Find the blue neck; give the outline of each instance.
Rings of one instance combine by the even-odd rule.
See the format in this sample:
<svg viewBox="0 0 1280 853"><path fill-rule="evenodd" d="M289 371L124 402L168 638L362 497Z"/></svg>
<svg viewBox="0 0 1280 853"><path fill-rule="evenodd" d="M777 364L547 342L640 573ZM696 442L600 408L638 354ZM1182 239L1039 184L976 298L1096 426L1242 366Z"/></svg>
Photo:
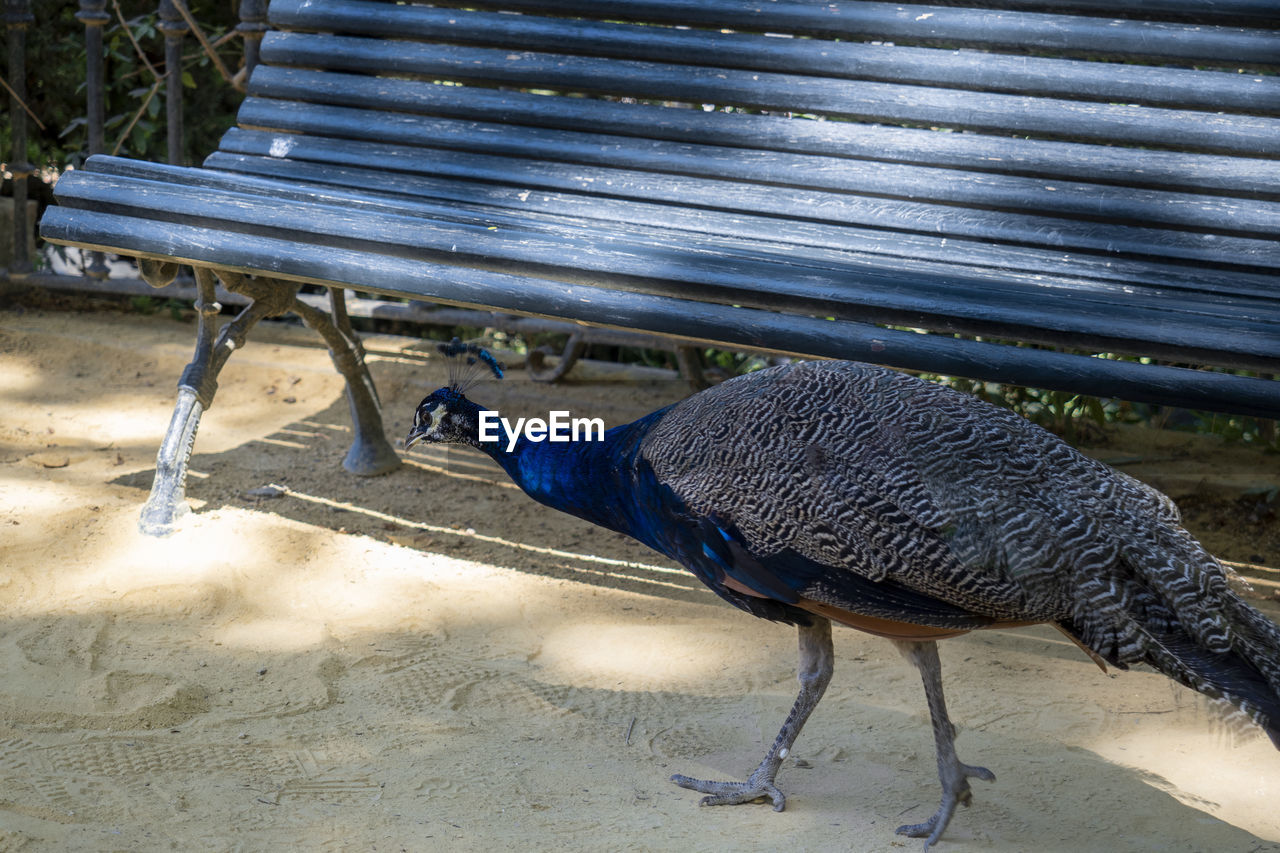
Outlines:
<svg viewBox="0 0 1280 853"><path fill-rule="evenodd" d="M508 451L509 440L504 428L501 441L480 443L478 447L500 464L512 480L534 499L544 504L613 530L635 535L634 503L631 499L633 463L641 439L652 421L662 414L662 409L632 423L605 432L604 441L534 442L520 436L512 450Z"/></svg>

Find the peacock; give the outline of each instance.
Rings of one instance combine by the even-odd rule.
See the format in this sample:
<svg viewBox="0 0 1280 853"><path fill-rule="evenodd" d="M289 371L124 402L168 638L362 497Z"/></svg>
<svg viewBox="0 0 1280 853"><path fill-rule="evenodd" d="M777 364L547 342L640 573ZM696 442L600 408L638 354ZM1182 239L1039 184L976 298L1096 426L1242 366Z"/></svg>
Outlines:
<svg viewBox="0 0 1280 853"><path fill-rule="evenodd" d="M767 798L779 812L786 802L774 778L833 675L832 621L889 639L920 672L930 713L942 794L938 810L923 823L898 827L897 833L937 843L958 805L971 803L970 778L995 781L990 769L960 762L944 698L936 641L978 630L1048 622L1104 668L1145 664L1249 717L1280 749L1280 629L1229 588L1227 571L1180 524L1179 512L1169 497L1079 452L1045 430L1014 414L952 389L876 365L838 361L799 361L738 376L606 433L600 441L540 442L506 434L479 436L483 408L465 396L480 370L502 377L502 368L485 349L455 340L441 349L461 369L417 407L406 441L463 443L484 451L534 500L634 538L681 564L725 601L758 617L798 627L800 691L772 746L746 781L709 781L674 775L675 784L703 793L702 805L738 804Z"/></svg>

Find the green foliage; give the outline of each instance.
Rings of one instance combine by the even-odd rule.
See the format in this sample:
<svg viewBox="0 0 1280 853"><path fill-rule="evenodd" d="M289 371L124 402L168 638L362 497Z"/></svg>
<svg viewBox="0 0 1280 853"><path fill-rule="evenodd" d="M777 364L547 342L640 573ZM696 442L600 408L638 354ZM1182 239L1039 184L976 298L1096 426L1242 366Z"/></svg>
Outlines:
<svg viewBox="0 0 1280 853"><path fill-rule="evenodd" d="M709 369L717 369L729 376L752 372L769 366L772 362L766 357L758 355L737 353L715 349L703 349L701 353L704 366Z"/></svg>
<svg viewBox="0 0 1280 853"><path fill-rule="evenodd" d="M32 4L35 21L26 29L28 105L45 128L28 119L28 158L36 167L57 170L79 165L88 154L85 27L75 16L79 8L78 0L37 0ZM106 9L112 20L104 27L105 141L106 152L156 161L168 159L163 84L157 86L153 71L164 73L164 38L157 28L156 0L109 0ZM217 140L232 123L242 95L226 82L193 36L188 34L183 42L184 162L196 163L216 147ZM213 0L188 0L189 8L209 40L214 43L238 24L237 4ZM240 65L241 42L233 38L217 49L225 65L234 70ZM11 124L0 125L0 150L7 161L11 150ZM131 34L145 54L145 61L129 38ZM117 5L127 24L127 31L116 14Z"/></svg>
<svg viewBox="0 0 1280 853"><path fill-rule="evenodd" d="M162 310L166 311L172 320L182 322L188 319L194 309L192 301L170 298L162 299L146 295L139 295L129 298L129 309L135 313L149 316L157 313Z"/></svg>
<svg viewBox="0 0 1280 853"><path fill-rule="evenodd" d="M1122 402L1066 392L994 383L958 377L926 375L926 378L974 395L988 402L1011 410L1070 441L1079 441L1097 433L1108 423L1139 421L1131 405Z"/></svg>
<svg viewBox="0 0 1280 853"><path fill-rule="evenodd" d="M1170 428L1215 435L1230 443L1245 443L1264 448L1272 452L1280 452L1280 437L1277 433L1277 421L1252 417L1211 412L1191 411L1183 413L1185 418L1171 424Z"/></svg>
<svg viewBox="0 0 1280 853"><path fill-rule="evenodd" d="M129 305L131 310L136 313L149 316L157 311L156 301L153 297L143 295L134 296L129 299Z"/></svg>
<svg viewBox="0 0 1280 853"><path fill-rule="evenodd" d="M1009 409L1071 442L1078 442L1098 437L1109 423L1140 423L1151 427L1215 435L1227 442L1250 444L1280 453L1275 421L1265 419L1131 402L1072 393L985 382L958 377L925 375L930 379L972 394L989 402Z"/></svg>

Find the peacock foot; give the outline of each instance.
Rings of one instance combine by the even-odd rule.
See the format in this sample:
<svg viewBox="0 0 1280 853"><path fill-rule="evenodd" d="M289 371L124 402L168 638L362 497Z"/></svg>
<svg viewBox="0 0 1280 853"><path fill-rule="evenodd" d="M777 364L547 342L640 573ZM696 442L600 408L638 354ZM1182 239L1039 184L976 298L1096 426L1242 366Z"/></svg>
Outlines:
<svg viewBox="0 0 1280 853"><path fill-rule="evenodd" d="M896 831L897 834L916 838L927 837L924 846L926 851L937 842L951 820L957 804L970 805L972 798L972 794L967 778L972 777L978 778L991 782L995 781L995 775L985 767L973 766L957 762L943 778L943 794L939 808L929 820L919 824L899 826Z"/></svg>
<svg viewBox="0 0 1280 853"><path fill-rule="evenodd" d="M757 771L746 782L710 781L695 779L678 774L672 776L671 780L681 787L694 790L708 795L700 800L699 804L705 806L742 804L766 798L772 800L774 811L782 811L785 806L785 795L773 784L773 779Z"/></svg>

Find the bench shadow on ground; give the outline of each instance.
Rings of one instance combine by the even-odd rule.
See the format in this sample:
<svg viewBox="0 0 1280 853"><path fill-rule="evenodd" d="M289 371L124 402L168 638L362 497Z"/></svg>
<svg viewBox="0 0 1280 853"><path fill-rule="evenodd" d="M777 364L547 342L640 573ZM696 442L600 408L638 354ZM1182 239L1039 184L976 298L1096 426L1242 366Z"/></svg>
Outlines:
<svg viewBox="0 0 1280 853"><path fill-rule="evenodd" d="M710 602L717 598L680 566L632 540L535 503L521 492L497 465L480 452L465 447L420 445L405 453L401 444L417 402L441 383L440 365L414 359L371 359L382 396L387 435L399 452L404 466L389 475L367 478L347 474L340 466L352 436L345 399L274 433L219 454L201 453L198 437L186 491L198 514L222 507L254 509L337 531L524 572L685 601ZM623 383L547 384L510 378L502 383L486 383L471 394L477 401L511 416L545 416L552 408L603 419L607 427L617 426L688 395L690 387L681 380ZM112 484L149 491L155 469L143 469L118 478ZM413 378L427 368L427 378Z"/></svg>
<svg viewBox="0 0 1280 853"><path fill-rule="evenodd" d="M363 479L346 473L340 466L352 434L345 400L272 434L223 453L201 454L198 437L186 492L197 513L228 506L259 510L302 522L458 558L474 560L521 571L691 601L712 601L715 596L676 564L629 539L542 506L525 496L489 458L471 448L420 445L405 453L400 447L415 405L435 384L397 381L385 372L379 378L388 437L399 451L404 466L388 475ZM643 383L640 388L551 386L520 380L489 384L475 393L476 399L512 418L563 409L603 419L608 427L624 423L686 394L688 386L679 381ZM112 483L149 491L154 468L122 476Z"/></svg>

